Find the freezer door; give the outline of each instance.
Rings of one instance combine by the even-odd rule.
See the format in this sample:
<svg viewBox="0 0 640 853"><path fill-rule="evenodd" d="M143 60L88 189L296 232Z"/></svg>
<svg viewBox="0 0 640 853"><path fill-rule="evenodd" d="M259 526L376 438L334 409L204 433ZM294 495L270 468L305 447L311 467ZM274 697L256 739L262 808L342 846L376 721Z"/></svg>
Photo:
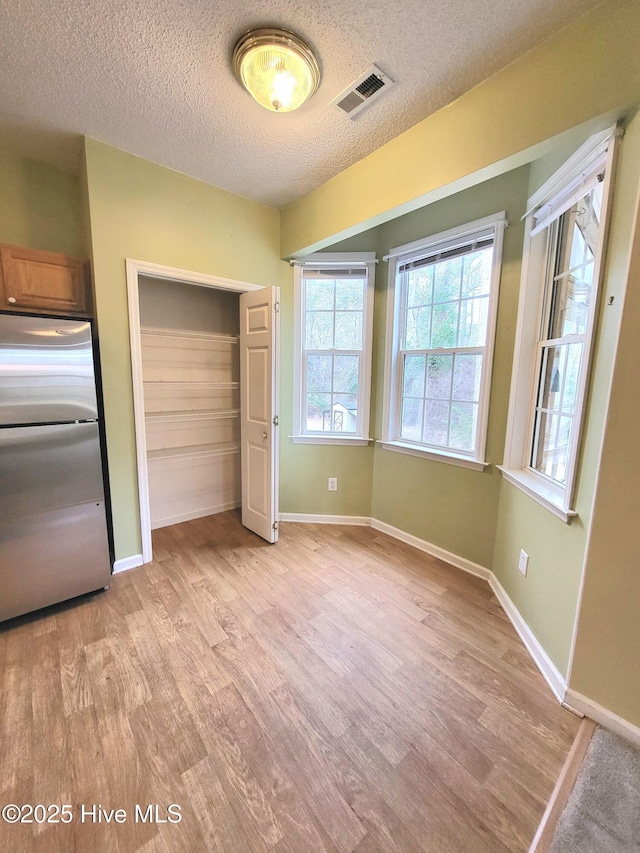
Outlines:
<svg viewBox="0 0 640 853"><path fill-rule="evenodd" d="M46 318L33 316L0 315L0 425L43 423L97 419L97 409L90 323L84 321Z"/></svg>
<svg viewBox="0 0 640 853"><path fill-rule="evenodd" d="M111 580L98 426L92 423L0 429L0 621L109 585Z"/></svg>

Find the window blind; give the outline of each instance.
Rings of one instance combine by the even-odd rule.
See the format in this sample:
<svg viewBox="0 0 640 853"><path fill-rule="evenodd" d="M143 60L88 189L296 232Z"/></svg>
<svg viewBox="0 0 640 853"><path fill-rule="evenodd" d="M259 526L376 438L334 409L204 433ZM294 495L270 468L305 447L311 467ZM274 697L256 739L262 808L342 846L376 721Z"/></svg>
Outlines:
<svg viewBox="0 0 640 853"><path fill-rule="evenodd" d="M355 279L364 280L367 276L367 269L364 267L350 268L334 268L324 268L320 269L314 268L303 268L303 280L315 280L322 279L326 280L345 279Z"/></svg>
<svg viewBox="0 0 640 853"><path fill-rule="evenodd" d="M493 236L459 246L443 251L427 255L400 263L398 270L401 273L415 269L435 264L444 261L471 254L482 249L493 247L494 240Z"/></svg>
<svg viewBox="0 0 640 853"><path fill-rule="evenodd" d="M591 162L576 175L569 179L560 190L553 197L541 204L532 211L534 224L530 233L532 237L541 232L590 192L597 183L603 181L607 155L606 149L595 160Z"/></svg>

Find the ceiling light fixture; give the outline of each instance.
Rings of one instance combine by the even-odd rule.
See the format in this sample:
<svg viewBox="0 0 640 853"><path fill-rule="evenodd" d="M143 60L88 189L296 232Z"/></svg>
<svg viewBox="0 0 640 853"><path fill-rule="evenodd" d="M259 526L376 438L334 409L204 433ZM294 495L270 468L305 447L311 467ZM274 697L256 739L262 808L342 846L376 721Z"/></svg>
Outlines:
<svg viewBox="0 0 640 853"><path fill-rule="evenodd" d="M233 53L233 66L237 78L257 102L266 109L279 112L289 112L299 108L317 90L320 80L320 71L317 59L308 44L292 32L276 28L260 28L249 32L242 36L235 46Z"/></svg>

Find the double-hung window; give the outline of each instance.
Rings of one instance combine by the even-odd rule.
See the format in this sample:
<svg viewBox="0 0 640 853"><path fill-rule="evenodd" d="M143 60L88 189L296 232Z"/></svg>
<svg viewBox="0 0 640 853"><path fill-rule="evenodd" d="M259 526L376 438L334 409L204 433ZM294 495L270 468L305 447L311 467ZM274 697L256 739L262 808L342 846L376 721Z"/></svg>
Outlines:
<svg viewBox="0 0 640 853"><path fill-rule="evenodd" d="M504 212L390 251L385 398L385 416L383 447L478 469L483 469L498 294Z"/></svg>
<svg viewBox="0 0 640 853"><path fill-rule="evenodd" d="M322 253L294 262L295 309L294 424L293 441L297 443L368 444L370 396L375 253Z"/></svg>
<svg viewBox="0 0 640 853"><path fill-rule="evenodd" d="M507 478L567 522L575 513L572 503L598 298L598 289L603 257L614 137L610 130L591 138L573 156L528 202L524 259L505 461L501 469Z"/></svg>

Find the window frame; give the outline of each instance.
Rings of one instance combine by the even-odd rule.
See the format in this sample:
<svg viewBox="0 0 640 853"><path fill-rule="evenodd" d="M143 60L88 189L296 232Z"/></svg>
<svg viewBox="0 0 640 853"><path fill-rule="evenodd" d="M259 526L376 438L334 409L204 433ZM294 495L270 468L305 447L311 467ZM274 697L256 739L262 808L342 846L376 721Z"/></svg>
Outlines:
<svg viewBox="0 0 640 853"><path fill-rule="evenodd" d="M392 249L384 259L389 261L385 358L383 439L379 442L384 449L481 471L489 464L485 459L492 372L502 260L503 233L507 223L505 211L497 213ZM402 338L405 319L404 315L405 297L399 282L399 266L422 257L476 242L489 236L493 241L493 250L487 323L487 337L485 346L471 348L483 350L483 365L474 451L467 452L400 438L402 394Z"/></svg>
<svg viewBox="0 0 640 853"><path fill-rule="evenodd" d="M376 258L375 252L313 253L302 259L292 261L294 269L294 394L293 433L290 437L293 443L304 444L367 446L373 439L369 437L370 414L374 295ZM306 429L305 403L306 397L305 367L307 350L303 349L305 310L303 275L305 270L326 271L348 268L362 268L365 272L363 315L363 337L358 376L358 409L356 432L348 433L337 431L311 431ZM339 354L344 351L327 350L326 354Z"/></svg>
<svg viewBox="0 0 640 853"><path fill-rule="evenodd" d="M585 414L592 369L593 355L600 304L611 208L611 198L618 134L614 127L589 138L530 198L527 205L522 269L504 459L498 467L507 480L565 523L578 515L575 505L577 476L585 425ZM565 190L569 199L571 190L585 175L592 179L593 164L603 159L604 176L601 211L592 281L592 296L582 354L564 486L532 466L532 455L536 438L536 410L544 380L541 373L541 355L547 342L544 327L552 297L553 268L559 251L557 235L561 216L569 210L570 205L555 216L544 210L553 207L553 203ZM582 191L581 199L588 191L586 182L582 189L573 190L573 198Z"/></svg>

